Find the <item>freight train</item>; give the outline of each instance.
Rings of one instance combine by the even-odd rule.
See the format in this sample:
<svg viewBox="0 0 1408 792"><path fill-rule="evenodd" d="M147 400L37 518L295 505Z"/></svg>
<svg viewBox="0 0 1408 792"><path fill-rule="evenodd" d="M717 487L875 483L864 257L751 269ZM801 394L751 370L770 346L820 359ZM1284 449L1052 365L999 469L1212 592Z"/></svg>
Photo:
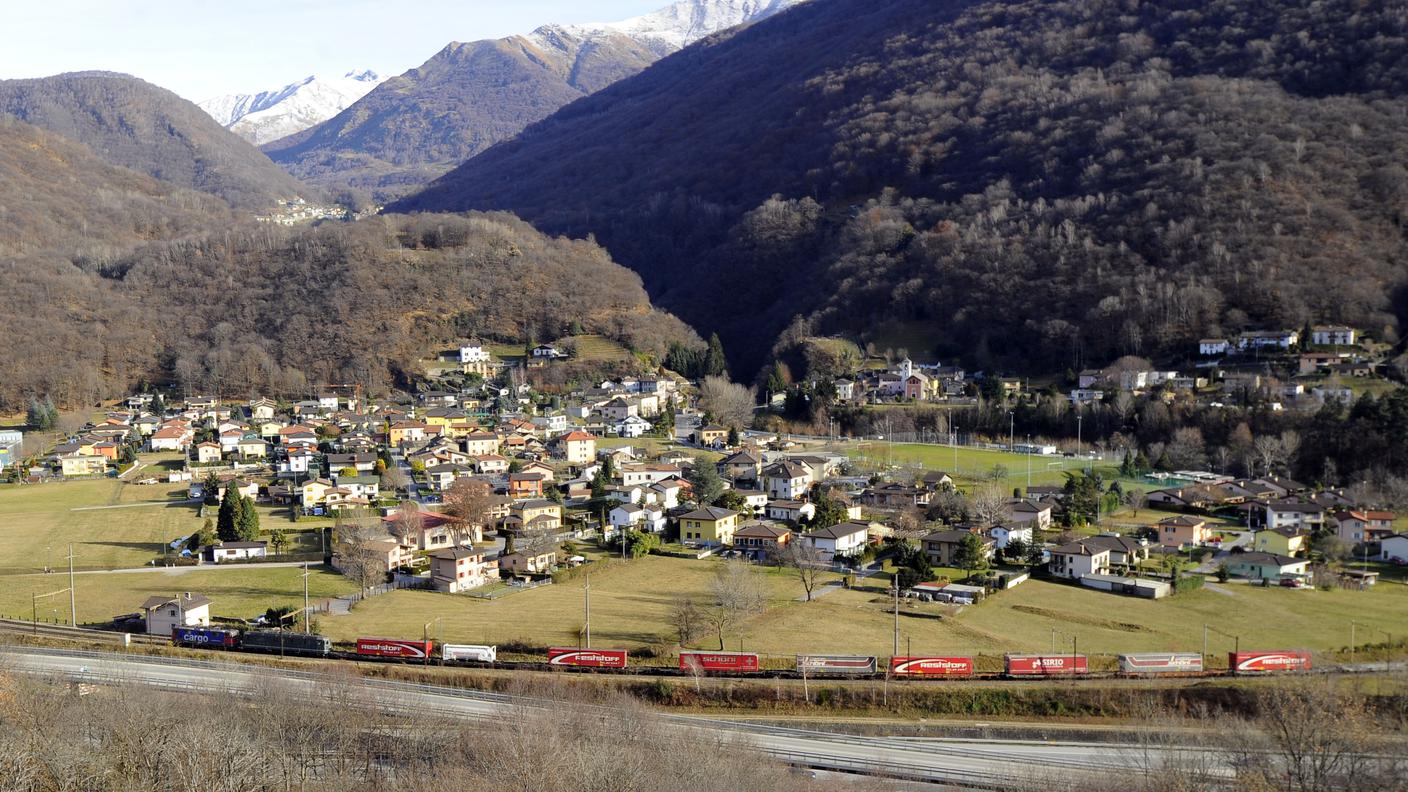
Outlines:
<svg viewBox="0 0 1408 792"><path fill-rule="evenodd" d="M518 669L571 669L587 671L632 671L645 674L676 675L811 677L870 679L887 677L921 679L1080 677L1112 675L1093 673L1085 654L1007 654L1001 672L977 672L974 658L965 656L896 656L885 659L874 656L797 654L793 669L766 669L759 653L687 650L680 652L677 669L654 666L630 666L627 650L550 647L544 661L498 661L497 646L438 644L432 640L358 638L350 652L337 650L328 638L318 635L273 630L253 631L200 627L174 628L171 641L177 646L315 657L449 665L471 664ZM1311 671L1311 655L1302 651L1229 652L1227 673L1206 670L1203 656L1195 653L1132 653L1119 655L1116 677L1240 675Z"/></svg>

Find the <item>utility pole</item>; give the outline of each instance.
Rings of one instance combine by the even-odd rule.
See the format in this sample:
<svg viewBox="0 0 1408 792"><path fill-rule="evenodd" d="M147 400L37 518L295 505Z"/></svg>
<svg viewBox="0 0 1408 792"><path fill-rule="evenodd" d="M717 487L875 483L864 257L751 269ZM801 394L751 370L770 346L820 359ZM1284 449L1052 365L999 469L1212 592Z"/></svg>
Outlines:
<svg viewBox="0 0 1408 792"><path fill-rule="evenodd" d="M1353 665L1355 652L1356 638L1355 634L1356 626L1356 622L1352 621L1350 622L1351 632L1351 638L1349 647L1350 651L1350 660L1349 658L1350 665Z"/></svg>
<svg viewBox="0 0 1408 792"><path fill-rule="evenodd" d="M1082 439L1082 426L1083 416L1077 414L1077 424L1078 428L1077 437L1077 459L1079 460L1081 455Z"/></svg>
<svg viewBox="0 0 1408 792"><path fill-rule="evenodd" d="M899 590L898 573L896 573L893 582L892 589L894 597L894 616L893 639L893 647L892 656L899 655L900 637L899 612Z"/></svg>
<svg viewBox="0 0 1408 792"><path fill-rule="evenodd" d="M70 626L77 627L76 616L76 598L74 584L75 580L74 575L74 556L72 542L68 546L69 577L70 609Z"/></svg>
<svg viewBox="0 0 1408 792"><path fill-rule="evenodd" d="M1027 435L1027 444L1028 446L1026 455L1027 457L1027 493L1029 496L1032 483L1032 463L1031 459L1032 453L1030 435Z"/></svg>
<svg viewBox="0 0 1408 792"><path fill-rule="evenodd" d="M584 648L590 649L591 632L590 629L590 590L589 573L584 575L584 598L585 628L584 632L585 644Z"/></svg>
<svg viewBox="0 0 1408 792"><path fill-rule="evenodd" d="M1009 410L1009 453L1015 452L1015 410Z"/></svg>
<svg viewBox="0 0 1408 792"><path fill-rule="evenodd" d="M304 587L304 607L303 612L304 630L305 634L310 632L309 595L309 574L308 563L305 561L303 565L303 571L302 575Z"/></svg>

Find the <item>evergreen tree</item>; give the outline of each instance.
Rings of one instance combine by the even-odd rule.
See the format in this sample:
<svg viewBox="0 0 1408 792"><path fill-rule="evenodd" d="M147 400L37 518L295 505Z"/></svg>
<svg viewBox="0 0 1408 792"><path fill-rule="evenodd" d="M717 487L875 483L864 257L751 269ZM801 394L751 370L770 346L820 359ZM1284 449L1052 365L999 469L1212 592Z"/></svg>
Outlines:
<svg viewBox="0 0 1408 792"><path fill-rule="evenodd" d="M694 498L700 506L711 505L724 491L724 482L718 474L713 463L701 456L696 458L693 466L687 477L693 488Z"/></svg>
<svg viewBox="0 0 1408 792"><path fill-rule="evenodd" d="M969 533L964 538L955 552L954 557L955 565L972 574L977 571L986 569L988 565L987 557L982 540L977 534Z"/></svg>
<svg viewBox="0 0 1408 792"><path fill-rule="evenodd" d="M238 540L249 541L257 540L260 532L259 519L253 498L246 498L240 497L239 502L240 513L236 521Z"/></svg>
<svg viewBox="0 0 1408 792"><path fill-rule="evenodd" d="M725 375L727 370L727 361L720 338L716 332L710 337L703 365L703 375Z"/></svg>
<svg viewBox="0 0 1408 792"><path fill-rule="evenodd" d="M225 494L221 500L217 515L216 530L219 539L223 541L234 541L239 539L239 528L238 524L242 511L241 497L236 490L233 481L226 486Z"/></svg>
<svg viewBox="0 0 1408 792"><path fill-rule="evenodd" d="M155 394L151 404L151 410L154 415L160 417L164 415L165 411L165 404L163 396L159 393Z"/></svg>

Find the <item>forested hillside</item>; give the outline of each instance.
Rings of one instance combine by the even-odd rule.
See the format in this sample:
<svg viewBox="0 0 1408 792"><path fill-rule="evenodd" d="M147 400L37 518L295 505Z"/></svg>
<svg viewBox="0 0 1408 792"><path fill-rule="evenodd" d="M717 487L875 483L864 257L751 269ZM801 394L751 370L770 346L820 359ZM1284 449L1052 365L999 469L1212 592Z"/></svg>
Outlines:
<svg viewBox="0 0 1408 792"><path fill-rule="evenodd" d="M657 301L704 331L719 330L739 369L754 370L772 351L813 332L875 337L895 322L922 328L932 347L910 351L986 365L1060 369L1188 348L1198 337L1260 326L1300 326L1307 320L1350 322L1394 342L1406 310L1403 221L1408 214L1407 10L1385 0L1119 1L819 0L730 36L703 42L562 111L469 162L396 210L510 209L548 231L594 236L641 275Z"/></svg>
<svg viewBox="0 0 1408 792"><path fill-rule="evenodd" d="M59 247L77 256L109 255L114 250L153 239L170 239L233 221L228 205L209 195L191 190L180 189L135 172L107 164L80 144L0 113L0 256L27 253Z"/></svg>
<svg viewBox="0 0 1408 792"><path fill-rule="evenodd" d="M277 198L292 198L308 191L250 144L225 129L195 105L166 90L130 76L103 72L80 72L44 78L0 81L0 112L88 146L92 153L109 164L143 173L169 184L211 193L240 208L259 209L271 207Z"/></svg>
<svg viewBox="0 0 1408 792"><path fill-rule="evenodd" d="M616 264L596 244L548 238L507 214L370 219L295 230L249 224L200 238L151 244L121 256L75 262L53 253L0 259L0 317L26 341L0 346L0 409L14 409L35 395L49 394L58 404L92 404L97 398L117 396L142 380L171 378L190 389L233 396L256 392L299 395L328 382L358 382L375 394L416 368L416 359L435 344L467 335L512 341L527 337L554 338L569 331L605 334L636 350L662 354L673 340L697 347L701 341L677 319L653 310L637 276Z"/></svg>

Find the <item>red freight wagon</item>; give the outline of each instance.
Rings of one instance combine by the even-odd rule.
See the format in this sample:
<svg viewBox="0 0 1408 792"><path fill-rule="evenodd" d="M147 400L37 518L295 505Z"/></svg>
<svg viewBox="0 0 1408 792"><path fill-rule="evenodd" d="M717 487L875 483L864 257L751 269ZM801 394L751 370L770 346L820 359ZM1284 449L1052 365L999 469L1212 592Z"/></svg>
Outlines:
<svg viewBox="0 0 1408 792"><path fill-rule="evenodd" d="M601 650L566 648L550 648L548 652L549 664L556 665L601 668L627 668L627 650Z"/></svg>
<svg viewBox="0 0 1408 792"><path fill-rule="evenodd" d="M1308 653L1300 651L1261 651L1257 652L1229 652L1229 669L1234 673L1262 673L1292 671L1303 671L1311 669L1311 658Z"/></svg>
<svg viewBox="0 0 1408 792"><path fill-rule="evenodd" d="M894 676L972 676L974 668L972 657L905 657L891 657L890 670Z"/></svg>
<svg viewBox="0 0 1408 792"><path fill-rule="evenodd" d="M688 672L702 671L709 672L756 672L760 670L759 654L753 653L728 652L681 652L679 660L679 669Z"/></svg>
<svg viewBox="0 0 1408 792"><path fill-rule="evenodd" d="M357 654L367 656L422 660L430 657L433 651L433 641L425 640L411 640L368 638L358 638L356 648Z"/></svg>
<svg viewBox="0 0 1408 792"><path fill-rule="evenodd" d="M1081 655L1006 655L1006 673L1010 676L1042 676L1065 675L1082 675L1088 673L1087 657Z"/></svg>

